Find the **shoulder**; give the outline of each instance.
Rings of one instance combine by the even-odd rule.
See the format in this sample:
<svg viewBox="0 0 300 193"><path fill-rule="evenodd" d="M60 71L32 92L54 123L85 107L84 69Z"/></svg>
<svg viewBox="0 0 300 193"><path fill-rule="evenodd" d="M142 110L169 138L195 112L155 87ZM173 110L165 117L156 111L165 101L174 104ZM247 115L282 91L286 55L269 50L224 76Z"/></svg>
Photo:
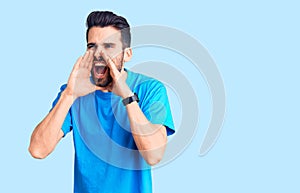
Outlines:
<svg viewBox="0 0 300 193"><path fill-rule="evenodd" d="M127 70L128 74L129 83L131 87L132 87L136 90L137 89L147 89L145 90L152 89L163 89L165 88L164 84L160 81L152 77L142 74Z"/></svg>
<svg viewBox="0 0 300 193"><path fill-rule="evenodd" d="M60 88L60 92L64 91L66 89L67 85L68 84L63 84Z"/></svg>

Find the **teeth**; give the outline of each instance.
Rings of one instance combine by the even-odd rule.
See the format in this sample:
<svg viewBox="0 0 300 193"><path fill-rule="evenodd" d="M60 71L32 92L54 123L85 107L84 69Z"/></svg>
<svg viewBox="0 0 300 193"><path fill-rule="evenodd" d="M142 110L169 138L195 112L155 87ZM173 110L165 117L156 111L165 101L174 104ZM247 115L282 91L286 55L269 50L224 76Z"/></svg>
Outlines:
<svg viewBox="0 0 300 193"><path fill-rule="evenodd" d="M94 63L95 67L96 66L102 67L101 66L105 67L106 65L107 64L99 63Z"/></svg>
<svg viewBox="0 0 300 193"><path fill-rule="evenodd" d="M95 64L95 67L106 67L106 65L101 65Z"/></svg>

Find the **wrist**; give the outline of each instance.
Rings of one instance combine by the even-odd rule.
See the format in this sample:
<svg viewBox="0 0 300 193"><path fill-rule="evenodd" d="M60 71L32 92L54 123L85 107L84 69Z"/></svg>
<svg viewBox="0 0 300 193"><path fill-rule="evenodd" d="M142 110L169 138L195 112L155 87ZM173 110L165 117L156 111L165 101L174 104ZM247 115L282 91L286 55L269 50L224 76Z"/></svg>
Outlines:
<svg viewBox="0 0 300 193"><path fill-rule="evenodd" d="M126 106L132 103L133 102L137 102L138 104L139 100L139 99L136 93L134 93L134 94L122 100L123 105Z"/></svg>
<svg viewBox="0 0 300 193"><path fill-rule="evenodd" d="M122 93L121 98L124 99L132 96L135 94L130 90L129 86L128 89L127 89Z"/></svg>
<svg viewBox="0 0 300 193"><path fill-rule="evenodd" d="M129 92L129 93L122 96L122 99L125 99L134 95L134 93L133 92Z"/></svg>
<svg viewBox="0 0 300 193"><path fill-rule="evenodd" d="M73 93L69 88L68 90L68 87L62 92L61 97L68 99L72 99L72 101L75 101L78 97L75 95Z"/></svg>

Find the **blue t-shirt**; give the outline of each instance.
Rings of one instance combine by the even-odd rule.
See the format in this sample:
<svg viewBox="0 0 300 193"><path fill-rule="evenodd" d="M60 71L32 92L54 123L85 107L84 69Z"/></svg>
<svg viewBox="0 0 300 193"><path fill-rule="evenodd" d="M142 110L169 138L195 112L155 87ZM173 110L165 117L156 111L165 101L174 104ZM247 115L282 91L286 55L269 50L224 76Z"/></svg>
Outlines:
<svg viewBox="0 0 300 193"><path fill-rule="evenodd" d="M66 117L62 127L64 135L73 130L73 136L75 151L74 188L74 193L152 193L152 188L151 168L146 162L140 154L137 148L130 130L130 126L126 108L122 103L121 97L117 96L110 92L96 91L88 95L78 98L71 107ZM175 132L166 90L162 83L152 78L126 70L128 74L126 82L132 91L136 93L140 100L138 104L149 121L153 124L160 124L166 126L168 136ZM61 93L67 86L63 85L59 94L53 103L53 107L57 102Z"/></svg>

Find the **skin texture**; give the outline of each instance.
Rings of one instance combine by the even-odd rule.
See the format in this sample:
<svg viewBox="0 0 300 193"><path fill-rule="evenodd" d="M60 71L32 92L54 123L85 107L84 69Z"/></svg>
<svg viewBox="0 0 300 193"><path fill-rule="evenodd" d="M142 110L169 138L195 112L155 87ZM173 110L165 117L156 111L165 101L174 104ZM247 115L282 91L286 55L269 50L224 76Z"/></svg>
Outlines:
<svg viewBox="0 0 300 193"><path fill-rule="evenodd" d="M106 27L92 27L88 35L87 50L84 56L78 58L69 77L67 87L62 93L58 102L49 114L37 125L32 134L29 149L29 151L33 157L41 159L49 155L55 148L57 144L64 135L61 129L64 120L69 110L73 103L77 98L98 90L105 92L112 92L124 99L125 98L134 95L126 83L127 73L124 69L124 63L130 60L132 56L132 50L129 48L122 49L121 35L120 31L110 26ZM166 128L162 125L156 125L149 122L141 110L137 102L133 102L125 107L127 111L133 137L140 152L149 165L156 165L162 158L166 147L167 139ZM101 79L97 80L93 75L95 66L100 64L109 68ZM96 85L91 83L90 78L91 73Z"/></svg>

